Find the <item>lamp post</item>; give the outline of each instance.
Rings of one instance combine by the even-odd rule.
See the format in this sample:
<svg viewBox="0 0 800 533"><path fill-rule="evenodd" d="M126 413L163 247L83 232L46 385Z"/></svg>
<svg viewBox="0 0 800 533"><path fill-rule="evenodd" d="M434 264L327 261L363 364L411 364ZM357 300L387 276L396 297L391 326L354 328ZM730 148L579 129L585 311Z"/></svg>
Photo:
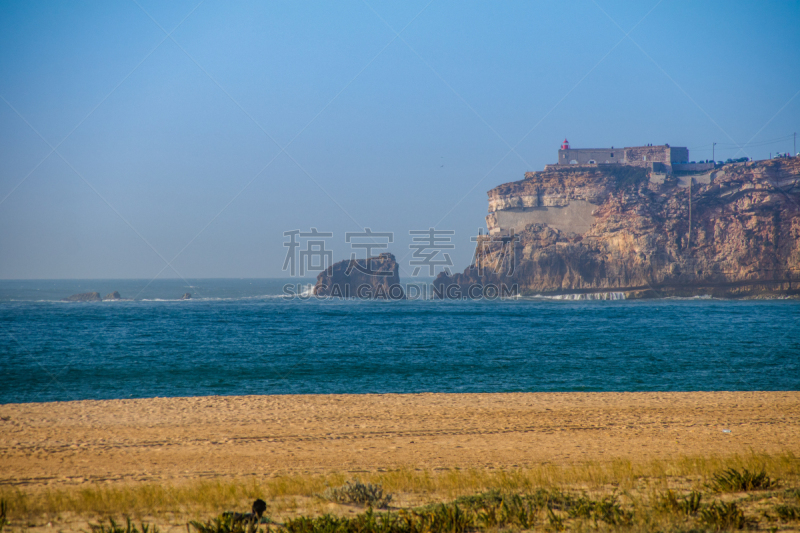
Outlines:
<svg viewBox="0 0 800 533"><path fill-rule="evenodd" d="M712 145L712 160L715 164L715 145L718 143L714 142Z"/></svg>

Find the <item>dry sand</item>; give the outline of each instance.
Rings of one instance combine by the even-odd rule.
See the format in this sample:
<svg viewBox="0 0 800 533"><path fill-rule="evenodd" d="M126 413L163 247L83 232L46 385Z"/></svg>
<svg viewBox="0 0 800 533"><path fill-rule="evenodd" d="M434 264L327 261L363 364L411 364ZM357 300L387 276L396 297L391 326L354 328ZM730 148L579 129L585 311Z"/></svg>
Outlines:
<svg viewBox="0 0 800 533"><path fill-rule="evenodd" d="M702 392L694 393L566 393L360 395L209 397L0 405L0 484L29 487L104 482L176 481L214 476L237 477L250 475L373 471L401 467L430 469L451 468L510 468L543 463L560 464L623 458L635 461L691 455L718 455L791 452L800 456L800 392Z"/></svg>

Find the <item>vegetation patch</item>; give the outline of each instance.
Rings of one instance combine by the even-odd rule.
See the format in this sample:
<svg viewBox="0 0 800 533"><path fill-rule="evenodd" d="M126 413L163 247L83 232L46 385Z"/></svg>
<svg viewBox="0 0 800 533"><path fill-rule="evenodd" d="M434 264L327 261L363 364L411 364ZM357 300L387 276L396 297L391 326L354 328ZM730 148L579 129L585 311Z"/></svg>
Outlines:
<svg viewBox="0 0 800 533"><path fill-rule="evenodd" d="M637 506L621 503L615 494L594 498L584 494L572 494L556 490L540 490L525 494L508 494L492 491L459 498L450 502L384 512L379 512L370 508L354 516L344 516L328 513L317 516L300 515L280 523L267 519L262 533L454 533L512 531L547 529L555 531L598 529L610 531L621 530L643 531L656 530L685 531L724 531L758 528L758 520L746 514L737 502L715 501L709 505L701 505L702 495L695 491L680 496L671 490L657 496L644 505ZM244 524L221 517L205 522L189 522L197 533L257 533L260 526L255 522ZM110 531L107 533L134 533L138 532ZM677 521L671 518L672 513L681 517Z"/></svg>
<svg viewBox="0 0 800 533"><path fill-rule="evenodd" d="M155 526L141 522L138 528L132 520L128 517L126 520L126 525L122 526L110 518L107 524L102 522L97 524L90 524L91 533L159 533L159 529Z"/></svg>
<svg viewBox="0 0 800 533"><path fill-rule="evenodd" d="M673 490L668 490L661 497L657 505L664 511L678 513L688 515L695 515L701 508L702 494L698 492L694 491L684 496L678 496Z"/></svg>
<svg viewBox="0 0 800 533"><path fill-rule="evenodd" d="M711 488L717 492L743 492L759 490L767 490L775 487L776 483L772 481L763 469L757 473L748 471L746 468L741 472L732 468L717 474L715 474L710 484Z"/></svg>
<svg viewBox="0 0 800 533"><path fill-rule="evenodd" d="M784 492L784 503L779 504L774 507L775 514L783 521L800 521L800 489L791 489Z"/></svg>
<svg viewBox="0 0 800 533"><path fill-rule="evenodd" d="M254 520L246 520L236 519L233 513L226 513L216 518L206 521L190 521L188 525L198 533L254 533L259 529L258 521Z"/></svg>
<svg viewBox="0 0 800 533"><path fill-rule="evenodd" d="M716 501L709 506L701 510L701 521L706 525L712 527L715 531L719 531L743 529L750 526L756 526L757 522L753 519L747 517L742 510L738 508L737 503L733 502L728 503Z"/></svg>
<svg viewBox="0 0 800 533"><path fill-rule="evenodd" d="M469 470L427 471L410 469L362 474L360 480L350 480L341 474L218 481L201 481L180 485L87 486L25 492L15 488L0 488L0 533L14 533L52 526L55 533L158 533L165 530L188 529L187 533L494 533L502 531L712 531L754 529L795 529L800 516L800 460L790 454L774 456L757 455L725 458L686 458L645 463L618 461L560 466L546 465L509 471ZM247 508L252 504L252 512L230 512Z"/></svg>
<svg viewBox="0 0 800 533"><path fill-rule="evenodd" d="M800 506L794 505L776 505L775 508L775 512L779 518L783 520L788 521L800 520Z"/></svg>
<svg viewBox="0 0 800 533"><path fill-rule="evenodd" d="M347 481L343 486L334 488L334 487L327 489L322 495L323 498L337 503L346 504L353 504L384 509L388 507L392 498L391 494L385 494L381 485L367 483L363 483L357 480Z"/></svg>

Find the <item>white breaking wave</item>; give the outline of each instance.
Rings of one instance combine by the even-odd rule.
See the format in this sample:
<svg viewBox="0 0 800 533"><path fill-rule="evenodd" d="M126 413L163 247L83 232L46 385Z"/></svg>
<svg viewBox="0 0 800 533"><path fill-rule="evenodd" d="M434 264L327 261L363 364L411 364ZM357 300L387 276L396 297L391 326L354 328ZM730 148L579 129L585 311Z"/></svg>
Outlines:
<svg viewBox="0 0 800 533"><path fill-rule="evenodd" d="M144 298L137 300L125 300L131 302L135 301L140 302L212 302L217 301L222 302L245 301L267 300L274 299L284 299L288 296L284 294L266 294L264 295L228 297L206 297L194 296L190 299L174 298L167 299L163 298Z"/></svg>
<svg viewBox="0 0 800 533"><path fill-rule="evenodd" d="M663 298L669 300L713 300L711 299L718 300L722 300L725 298L715 298L710 295L697 295L684 297L672 296Z"/></svg>
<svg viewBox="0 0 800 533"><path fill-rule="evenodd" d="M314 289L314 285L312 284L307 284L305 288L301 294L300 293L300 297L310 297L314 295L313 291Z"/></svg>
<svg viewBox="0 0 800 533"><path fill-rule="evenodd" d="M577 294L553 295L537 295L538 298L542 298L556 300L625 300L627 296L622 292L601 292L597 293Z"/></svg>

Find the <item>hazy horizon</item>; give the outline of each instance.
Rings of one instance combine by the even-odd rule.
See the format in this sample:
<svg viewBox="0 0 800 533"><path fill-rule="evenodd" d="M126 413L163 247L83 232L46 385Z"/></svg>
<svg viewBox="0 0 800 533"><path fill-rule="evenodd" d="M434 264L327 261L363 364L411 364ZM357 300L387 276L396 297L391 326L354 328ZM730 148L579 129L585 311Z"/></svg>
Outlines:
<svg viewBox="0 0 800 533"><path fill-rule="evenodd" d="M345 234L369 229L395 234L387 250L401 260L401 278L410 278L410 230L454 230L451 271L463 271L473 256L472 236L485 227L486 191L553 162L565 136L574 147L632 146L650 143L689 147L691 160L711 159L713 141L717 160L747 156L758 159L793 150L793 135L800 123L800 10L797 1L758 3L655 0L642 4L603 0L551 5L459 3L427 0L396 4L369 0L334 4L258 3L227 4L195 0L164 5L157 2L1 4L0 35L0 280L135 279L284 279L285 231L329 231L333 262L351 257Z"/></svg>

